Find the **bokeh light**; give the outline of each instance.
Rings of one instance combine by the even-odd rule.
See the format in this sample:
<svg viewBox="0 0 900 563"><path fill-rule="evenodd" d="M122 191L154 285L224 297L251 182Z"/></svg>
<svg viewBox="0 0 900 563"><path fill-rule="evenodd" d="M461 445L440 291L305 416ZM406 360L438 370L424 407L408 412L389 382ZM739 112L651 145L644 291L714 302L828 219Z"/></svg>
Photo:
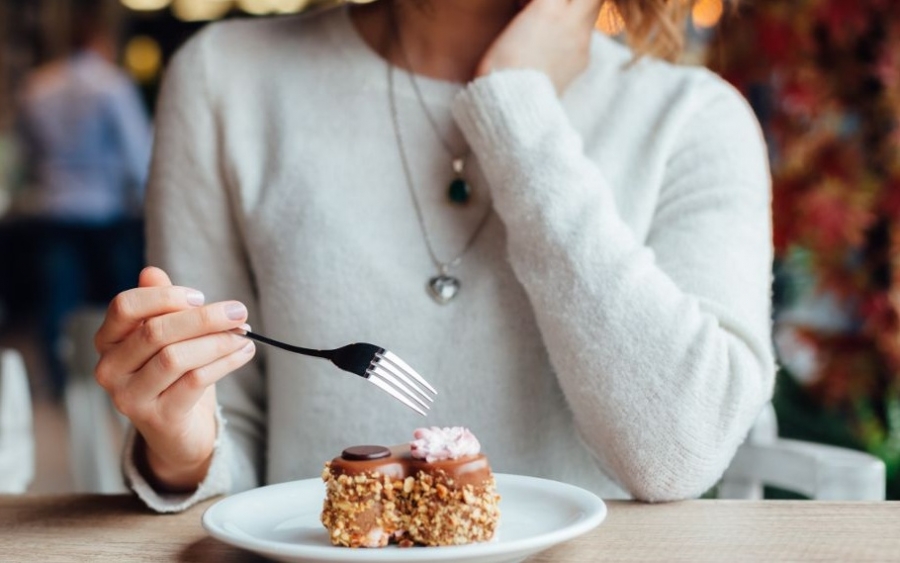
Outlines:
<svg viewBox="0 0 900 563"><path fill-rule="evenodd" d="M131 10L140 11L153 11L163 9L171 4L172 0L121 0L123 5Z"/></svg>
<svg viewBox="0 0 900 563"><path fill-rule="evenodd" d="M124 62L127 69L138 82L147 83L155 80L160 71L162 58L161 48L156 40L147 36L136 36L126 44L124 52Z"/></svg>
<svg viewBox="0 0 900 563"><path fill-rule="evenodd" d="M237 6L245 12L255 15L264 15L272 12L273 10L272 5L275 3L274 0L237 0Z"/></svg>
<svg viewBox="0 0 900 563"><path fill-rule="evenodd" d="M723 0L698 0L692 8L692 20L694 25L699 28L710 28L715 26L720 20L724 11Z"/></svg>
<svg viewBox="0 0 900 563"><path fill-rule="evenodd" d="M310 0L237 0L237 6L243 11L253 15L284 14L295 13L300 11L307 6Z"/></svg>
<svg viewBox="0 0 900 563"><path fill-rule="evenodd" d="M287 14L294 13L301 11L309 4L310 0L276 0L276 6L275 13Z"/></svg>
<svg viewBox="0 0 900 563"><path fill-rule="evenodd" d="M172 6L172 10L175 17L183 21L203 21L219 19L225 16L233 6L232 0L174 0Z"/></svg>

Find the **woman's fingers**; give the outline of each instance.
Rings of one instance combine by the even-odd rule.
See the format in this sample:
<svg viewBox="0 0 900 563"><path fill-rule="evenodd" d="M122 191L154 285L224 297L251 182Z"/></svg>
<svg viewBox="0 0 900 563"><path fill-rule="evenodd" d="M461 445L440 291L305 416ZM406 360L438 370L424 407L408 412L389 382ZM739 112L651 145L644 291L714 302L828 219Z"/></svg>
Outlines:
<svg viewBox="0 0 900 563"><path fill-rule="evenodd" d="M553 83L558 93L563 93L588 64L590 59L590 41L596 18L601 6L600 0L533 0L517 14L486 51L476 68L475 77L482 76L495 71L505 69L527 68L544 72Z"/></svg>
<svg viewBox="0 0 900 563"><path fill-rule="evenodd" d="M170 286L173 285L167 273L163 270L159 268L151 266L147 266L139 273L138 287Z"/></svg>
<svg viewBox="0 0 900 563"><path fill-rule="evenodd" d="M587 32L593 30L600 13L603 4L607 1L613 0L568 0L567 5L561 8L567 15L571 24L574 24L575 28Z"/></svg>
<svg viewBox="0 0 900 563"><path fill-rule="evenodd" d="M229 331L245 323L248 312L244 305L236 301L228 301L182 310L149 318L131 332L124 340L108 350L101 359L96 370L98 377L111 381L114 388L114 380L136 372L171 345L205 336Z"/></svg>
<svg viewBox="0 0 900 563"><path fill-rule="evenodd" d="M253 342L237 336L232 337L246 341L243 345L229 354L203 366L194 369L184 374L173 383L159 396L157 410L164 420L179 416L188 411L198 402L209 387L227 375L241 367L253 358L256 348Z"/></svg>
<svg viewBox="0 0 900 563"><path fill-rule="evenodd" d="M172 286L166 273L157 268L145 268L141 274L138 288L125 291L116 296L111 302L108 308L106 318L95 336L95 348L102 354L112 346L121 341L145 320L151 317L199 306L204 303L204 297L202 293L191 288Z"/></svg>
<svg viewBox="0 0 900 563"><path fill-rule="evenodd" d="M102 354L107 349L123 340L147 319L165 314L201 306L205 300L203 294L189 288L172 286L163 288L137 288L120 293L111 301L104 321L95 338L96 347Z"/></svg>
<svg viewBox="0 0 900 563"><path fill-rule="evenodd" d="M578 27L582 27L583 22L588 22L588 29L592 30L604 3L611 0L540 0L544 7L554 9L559 13L564 13L569 16L574 17Z"/></svg>
<svg viewBox="0 0 900 563"><path fill-rule="evenodd" d="M586 17L591 31L592 31L596 28L598 19L599 19L601 10L604 3L602 0L590 0L587 9L587 13Z"/></svg>
<svg viewBox="0 0 900 563"><path fill-rule="evenodd" d="M147 362L139 371L125 376L112 390L112 396L116 406L122 413L130 417L145 418L150 414L142 411L152 406L166 390L181 379L187 379L186 386L190 389L196 388L202 390L215 380L207 376L208 367L246 348L249 340L229 332L219 332L175 343L164 347Z"/></svg>
<svg viewBox="0 0 900 563"><path fill-rule="evenodd" d="M588 15L593 14L595 20L597 16L598 16L602 6L605 2L613 0L574 0L573 4L577 6L581 10L583 14Z"/></svg>

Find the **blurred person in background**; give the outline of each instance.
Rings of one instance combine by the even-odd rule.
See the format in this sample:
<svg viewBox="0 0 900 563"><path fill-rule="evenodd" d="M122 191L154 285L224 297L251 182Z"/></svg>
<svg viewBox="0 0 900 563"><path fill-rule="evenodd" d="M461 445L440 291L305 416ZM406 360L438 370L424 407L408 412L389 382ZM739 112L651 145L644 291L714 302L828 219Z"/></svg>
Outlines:
<svg viewBox="0 0 900 563"><path fill-rule="evenodd" d="M25 184L15 210L34 219L41 281L41 335L53 396L60 397L65 387L65 370L59 351L61 325L67 315L90 299L104 301L134 282L135 248L121 232L123 221L139 216L149 159L151 136L149 119L137 89L129 77L114 64L116 54L115 41L105 25L100 2L75 3L72 33L74 51L66 58L35 69L25 78L18 102L17 128L25 163Z"/></svg>

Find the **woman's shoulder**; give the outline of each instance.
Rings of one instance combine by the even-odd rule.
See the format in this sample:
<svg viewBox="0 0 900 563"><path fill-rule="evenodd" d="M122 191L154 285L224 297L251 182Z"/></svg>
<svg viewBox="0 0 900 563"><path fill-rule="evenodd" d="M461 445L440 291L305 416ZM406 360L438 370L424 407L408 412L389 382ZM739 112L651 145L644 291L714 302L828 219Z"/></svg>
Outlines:
<svg viewBox="0 0 900 563"><path fill-rule="evenodd" d="M197 64L203 63L208 72L222 71L235 74L245 66L256 70L269 66L291 64L302 58L307 63L316 61L317 57L311 56L310 50L320 51L327 48L327 41L341 15L340 8L331 8L297 15L263 18L246 18L225 20L209 24L191 38L177 53L175 59L191 59Z"/></svg>
<svg viewBox="0 0 900 563"><path fill-rule="evenodd" d="M668 108L668 112L683 111L691 113L712 103L724 103L733 107L742 106L742 111L750 109L741 93L717 74L702 66L671 63L651 56L635 57L634 52L627 46L597 32L591 47L591 63L585 78L587 89L598 91L605 90L606 95L619 102L627 98L633 104L644 105L646 110L652 107Z"/></svg>

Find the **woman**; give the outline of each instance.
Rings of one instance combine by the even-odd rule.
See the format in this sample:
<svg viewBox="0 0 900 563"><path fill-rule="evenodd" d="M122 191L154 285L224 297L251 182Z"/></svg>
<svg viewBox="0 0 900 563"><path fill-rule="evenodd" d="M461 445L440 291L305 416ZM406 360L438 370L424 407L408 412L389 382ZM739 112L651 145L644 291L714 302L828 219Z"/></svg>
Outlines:
<svg viewBox="0 0 900 563"><path fill-rule="evenodd" d="M127 475L138 494L157 511L178 511L208 496L319 474L322 463L350 444L403 442L423 420L373 388L321 361L255 347L233 331L249 321L262 334L321 349L358 341L376 342L404 358L441 391L426 423L472 427L498 471L536 475L571 482L604 495L660 501L697 496L716 482L771 392L774 368L769 340L770 194L765 150L756 121L740 96L708 71L676 67L635 53L591 31L603 0L534 0L523 7L515 0L382 1L289 19L228 23L210 27L183 49L170 68L160 105L157 144L148 195L149 261L137 288L117 296L95 341L102 355L96 376L137 430L126 455ZM616 1L649 50L672 38L666 2Z"/></svg>

